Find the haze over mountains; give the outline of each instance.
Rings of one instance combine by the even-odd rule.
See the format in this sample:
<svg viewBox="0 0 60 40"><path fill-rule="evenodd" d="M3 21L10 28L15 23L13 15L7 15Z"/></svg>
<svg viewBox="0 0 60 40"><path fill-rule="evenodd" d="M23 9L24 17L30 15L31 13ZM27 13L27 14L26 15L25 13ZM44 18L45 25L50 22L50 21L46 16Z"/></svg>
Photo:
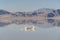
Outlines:
<svg viewBox="0 0 60 40"><path fill-rule="evenodd" d="M0 10L0 26L2 26L14 23L19 24L31 23L36 24L47 24L60 26L60 9L56 9L55 11L55 9L43 8L41 9L39 9L32 12L11 12L4 10Z"/></svg>

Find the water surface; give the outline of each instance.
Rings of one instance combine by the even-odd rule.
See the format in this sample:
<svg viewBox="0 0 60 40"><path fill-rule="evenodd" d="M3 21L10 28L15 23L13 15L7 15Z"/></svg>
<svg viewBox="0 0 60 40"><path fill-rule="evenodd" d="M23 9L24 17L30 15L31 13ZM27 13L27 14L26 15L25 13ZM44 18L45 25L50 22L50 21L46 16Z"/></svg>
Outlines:
<svg viewBox="0 0 60 40"><path fill-rule="evenodd" d="M32 31L28 31L20 30L20 29L30 25L26 24L18 25L14 24L10 24L12 25L3 26L5 27L0 27L0 40L60 40L60 27L56 27L46 28L42 28L38 26L34 26L36 27L36 31L32 32L34 31L30 32ZM41 24L40 26L42 26Z"/></svg>

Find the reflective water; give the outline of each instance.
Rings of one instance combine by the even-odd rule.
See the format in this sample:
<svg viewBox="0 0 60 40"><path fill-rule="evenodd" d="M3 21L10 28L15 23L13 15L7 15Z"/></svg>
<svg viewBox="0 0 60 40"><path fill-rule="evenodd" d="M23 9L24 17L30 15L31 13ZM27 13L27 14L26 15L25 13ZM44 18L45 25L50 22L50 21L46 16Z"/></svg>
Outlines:
<svg viewBox="0 0 60 40"><path fill-rule="evenodd" d="M5 27L0 27L0 40L60 40L60 27L56 27L46 28L42 28L39 26L35 26L36 30L35 28L35 31L25 31L20 29L23 28L30 26L32 25L24 24L20 25L12 24L11 25L3 26ZM42 26L42 25L41 24L41 26Z"/></svg>

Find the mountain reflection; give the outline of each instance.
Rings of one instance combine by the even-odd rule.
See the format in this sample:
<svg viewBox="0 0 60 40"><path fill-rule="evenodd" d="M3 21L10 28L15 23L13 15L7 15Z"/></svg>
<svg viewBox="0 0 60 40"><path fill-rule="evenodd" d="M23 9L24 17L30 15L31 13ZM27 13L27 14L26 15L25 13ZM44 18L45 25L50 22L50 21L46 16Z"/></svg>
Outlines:
<svg viewBox="0 0 60 40"><path fill-rule="evenodd" d="M11 22L13 23L10 23L0 22L0 26L4 26L15 23L16 24L18 25L19 23L19 25L24 24L28 24L37 25L35 26L40 25L38 26L43 25L41 26L45 25L43 26L47 25L52 26L56 26L54 25L60 26L60 21L54 21L53 19L49 19L47 22L47 23L42 22L44 21L34 20L15 20Z"/></svg>
<svg viewBox="0 0 60 40"><path fill-rule="evenodd" d="M9 25L9 23L0 22L0 27L4 26Z"/></svg>

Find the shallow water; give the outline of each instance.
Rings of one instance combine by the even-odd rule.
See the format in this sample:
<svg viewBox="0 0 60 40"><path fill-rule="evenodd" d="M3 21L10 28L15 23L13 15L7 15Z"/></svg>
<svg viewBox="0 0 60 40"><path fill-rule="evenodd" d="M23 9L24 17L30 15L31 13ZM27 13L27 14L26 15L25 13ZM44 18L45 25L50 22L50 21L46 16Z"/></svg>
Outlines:
<svg viewBox="0 0 60 40"><path fill-rule="evenodd" d="M18 25L14 24L10 24L12 25L3 26L5 27L0 27L0 40L60 40L60 27L56 27L46 28L42 28L38 26L34 26L36 27L36 30L31 32L32 31L27 31L21 30L19 29L26 27L27 26L31 26L27 24ZM41 24L41 26L42 26L42 25Z"/></svg>

